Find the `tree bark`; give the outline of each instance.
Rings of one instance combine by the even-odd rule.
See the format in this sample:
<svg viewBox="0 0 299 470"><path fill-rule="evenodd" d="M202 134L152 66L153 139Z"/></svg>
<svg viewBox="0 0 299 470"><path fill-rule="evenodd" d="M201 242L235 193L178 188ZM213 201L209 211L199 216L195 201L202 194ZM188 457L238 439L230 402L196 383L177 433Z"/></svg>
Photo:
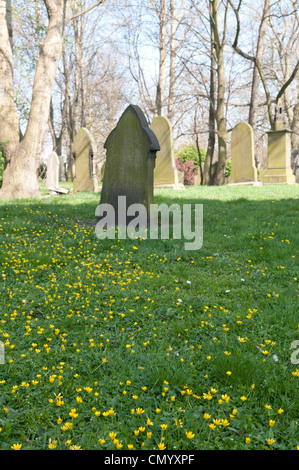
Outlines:
<svg viewBox="0 0 299 470"><path fill-rule="evenodd" d="M256 64L254 61L253 66L253 74L251 91L251 95L249 111L249 118L248 122L252 126L254 134L256 130L256 126L258 103L258 92L260 80L259 72ZM263 12L259 29L256 51L256 59L260 62L263 54L264 46L264 42L267 25L267 21L270 10L270 0L264 0Z"/></svg>
<svg viewBox="0 0 299 470"><path fill-rule="evenodd" d="M215 117L217 125L218 149L218 161L214 180L214 184L221 185L225 183L226 154L227 138L227 134L225 114L225 82L224 59L224 50L226 27L228 3L225 7L224 18L224 24L222 38L220 38L218 23L218 19L219 15L218 10L218 0L210 0L210 19L213 30L213 34L215 45L217 68L217 103L215 113Z"/></svg>
<svg viewBox="0 0 299 470"><path fill-rule="evenodd" d="M171 23L170 28L170 37L169 41L170 45L170 58L169 81L169 87L168 108L167 117L171 124L172 124L174 113L175 99L176 65L176 38L177 20L175 15L175 11L174 0L170 0L170 19Z"/></svg>
<svg viewBox="0 0 299 470"><path fill-rule="evenodd" d="M291 143L292 149L297 150L299 150L299 76L297 76L297 84L296 82L297 88L297 96L295 105L293 111L293 117L291 127L292 134L291 135Z"/></svg>
<svg viewBox="0 0 299 470"><path fill-rule="evenodd" d="M9 38L9 32L11 28L11 23L9 19L9 12L10 2L0 1L0 29L4 40L0 42L0 78L2 78L4 68L8 74L5 85L5 97L9 102L6 112L7 117L12 124L12 131L7 133L7 125L1 119L0 128L0 138L9 138L9 143L3 145L6 162L6 168L3 175L3 183L0 193L1 198L39 197L37 174L37 167L48 120L51 95L56 72L61 55L64 33L64 29L71 0L45 0L49 21L47 32L36 67L30 112L26 130L23 139L19 141L19 131L16 132L16 110L13 100L13 56L11 40Z"/></svg>
<svg viewBox="0 0 299 470"><path fill-rule="evenodd" d="M209 98L210 102L209 107L209 117L208 126L209 130L208 137L208 143L205 164L204 162L203 181L203 185L212 185L213 183L212 166L214 154L215 144L215 136L216 132L215 119L215 104L216 82L216 59L215 52L214 35L211 21L210 24L211 45L210 58L210 83Z"/></svg>
<svg viewBox="0 0 299 470"><path fill-rule="evenodd" d="M159 25L160 29L159 34L159 72L157 88L156 95L156 114L160 117L162 114L162 110L164 103L165 92L166 80L166 59L167 55L166 42L166 19L167 15L166 10L166 0L161 0L160 4L159 17Z"/></svg>
<svg viewBox="0 0 299 470"><path fill-rule="evenodd" d="M0 0L0 102L1 110L0 133L0 144L7 165L10 165L10 157L14 151L19 141L19 121L14 101L13 70L12 36L11 7L11 0Z"/></svg>

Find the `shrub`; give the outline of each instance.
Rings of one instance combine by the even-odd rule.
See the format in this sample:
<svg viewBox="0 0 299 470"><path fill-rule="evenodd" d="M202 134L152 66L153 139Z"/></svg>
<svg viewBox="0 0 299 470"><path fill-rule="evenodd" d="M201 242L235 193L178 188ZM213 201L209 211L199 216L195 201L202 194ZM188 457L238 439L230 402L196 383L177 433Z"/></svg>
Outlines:
<svg viewBox="0 0 299 470"><path fill-rule="evenodd" d="M183 163L187 161L193 161L194 163L195 168L199 168L199 157L198 152L196 148L193 144L189 144L176 154L176 159L177 159ZM201 160L203 162L204 162L206 158L206 151L201 147L200 146Z"/></svg>
<svg viewBox="0 0 299 470"><path fill-rule="evenodd" d="M226 177L227 177L231 174L232 162L230 157L226 162L225 178Z"/></svg>
<svg viewBox="0 0 299 470"><path fill-rule="evenodd" d="M183 164L180 160L176 160L176 166L178 170L183 172L184 174L184 185L194 185L194 177L198 172L198 168L196 168L193 160L187 161L186 160Z"/></svg>

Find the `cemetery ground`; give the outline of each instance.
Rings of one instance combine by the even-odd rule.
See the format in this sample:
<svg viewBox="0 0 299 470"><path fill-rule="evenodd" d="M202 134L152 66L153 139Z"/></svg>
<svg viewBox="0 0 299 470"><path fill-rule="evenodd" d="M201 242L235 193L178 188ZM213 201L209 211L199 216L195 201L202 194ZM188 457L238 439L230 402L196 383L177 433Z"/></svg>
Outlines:
<svg viewBox="0 0 299 470"><path fill-rule="evenodd" d="M5 346L5 363L0 365L0 449L107 449L111 450L146 449L188 450L205 449L271 449L294 450L299 449L298 416L299 353L295 343L299 338L298 298L299 192L298 185L257 186L188 187L183 191L155 190L155 203L203 203L204 221L203 247L197 251L184 251L184 240L98 240L95 235L94 214L99 201L99 194L81 193L27 200L0 201L1 264L0 269L0 339Z"/></svg>

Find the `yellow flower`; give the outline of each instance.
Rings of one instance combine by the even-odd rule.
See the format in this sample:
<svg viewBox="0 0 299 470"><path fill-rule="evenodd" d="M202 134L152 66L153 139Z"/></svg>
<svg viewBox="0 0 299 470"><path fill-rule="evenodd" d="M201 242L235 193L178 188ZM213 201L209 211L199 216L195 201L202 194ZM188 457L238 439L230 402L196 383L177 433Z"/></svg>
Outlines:
<svg viewBox="0 0 299 470"><path fill-rule="evenodd" d="M280 414L284 412L285 411L281 408L279 408L277 412L279 413L277 414Z"/></svg>
<svg viewBox="0 0 299 470"><path fill-rule="evenodd" d="M109 435L110 439L113 440L116 438L116 433L114 432L110 432Z"/></svg>
<svg viewBox="0 0 299 470"><path fill-rule="evenodd" d="M276 441L272 438L268 439L265 441L270 445L271 445Z"/></svg>
<svg viewBox="0 0 299 470"><path fill-rule="evenodd" d="M230 398L227 394L223 394L225 395L221 395L222 399L227 403L229 402Z"/></svg>
<svg viewBox="0 0 299 470"><path fill-rule="evenodd" d="M210 425L209 423L209 427L212 429L215 429L216 427L216 425L212 423Z"/></svg>
<svg viewBox="0 0 299 470"><path fill-rule="evenodd" d="M22 444L18 443L14 444L10 447L14 450L20 450L22 446Z"/></svg>
<svg viewBox="0 0 299 470"><path fill-rule="evenodd" d="M163 450L167 448L166 447L164 443L159 443L158 446L159 450Z"/></svg>
<svg viewBox="0 0 299 470"><path fill-rule="evenodd" d="M275 422L275 420L271 420L270 418L269 422L269 426L272 427L274 426Z"/></svg>
<svg viewBox="0 0 299 470"><path fill-rule="evenodd" d="M204 417L203 415L204 419L208 419L212 416L210 414L206 413L204 413Z"/></svg>
<svg viewBox="0 0 299 470"><path fill-rule="evenodd" d="M186 432L186 435L188 439L193 439L195 435L195 434L190 431Z"/></svg>
<svg viewBox="0 0 299 470"><path fill-rule="evenodd" d="M168 427L168 425L166 424L161 424L160 426L162 430L166 430Z"/></svg>
<svg viewBox="0 0 299 470"><path fill-rule="evenodd" d="M50 438L48 446L49 449L55 449L57 446L57 441L55 440L52 441Z"/></svg>
<svg viewBox="0 0 299 470"><path fill-rule="evenodd" d="M246 436L245 443L248 444L251 442L251 438L247 437Z"/></svg>
<svg viewBox="0 0 299 470"><path fill-rule="evenodd" d="M243 401L246 401L247 399L247 397L245 396L243 396L239 398Z"/></svg>
<svg viewBox="0 0 299 470"><path fill-rule="evenodd" d="M74 407L74 410L73 408L69 414L70 418L71 417L77 418L78 417L78 413L76 413L76 409Z"/></svg>
<svg viewBox="0 0 299 470"><path fill-rule="evenodd" d="M221 424L224 426L229 426L230 423L229 423L227 419L222 419Z"/></svg>

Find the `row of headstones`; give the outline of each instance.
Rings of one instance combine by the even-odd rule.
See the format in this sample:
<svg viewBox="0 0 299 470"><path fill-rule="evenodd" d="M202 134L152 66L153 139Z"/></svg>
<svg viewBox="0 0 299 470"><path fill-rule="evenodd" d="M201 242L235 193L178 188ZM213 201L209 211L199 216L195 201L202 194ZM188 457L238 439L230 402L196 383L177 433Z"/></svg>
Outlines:
<svg viewBox="0 0 299 470"><path fill-rule="evenodd" d="M156 163L154 167L154 181L156 187L172 187L176 189L184 189L182 173L178 171L175 164L172 133L169 121L163 117L155 117L151 124L150 129L155 135L157 139L159 148ZM96 153L96 145L92 135L87 129L81 128L75 137L72 146L72 152L75 163L75 176L73 184L73 192L86 191L97 192L98 188L94 156ZM138 155L142 154L142 149L138 147L138 142L130 141L129 137L135 135L138 125L134 120L130 123L130 113L125 112L121 118L118 128L122 127L121 123L125 120L125 133L127 137L119 154L120 156L123 148L127 148L126 161L126 166L127 172L131 162L132 168L138 164L135 156L134 164L128 157L136 154ZM56 153L52 152L48 158L47 167L47 188L54 190L59 187L59 159ZM145 130L148 126L142 111L135 106L131 106ZM133 177L133 173L128 172L129 179ZM108 138L104 146L107 150L107 148ZM142 148L143 144L141 140L139 143ZM101 169L106 168L106 162Z"/></svg>
<svg viewBox="0 0 299 470"><path fill-rule="evenodd" d="M283 126L277 125L275 129L267 132L268 136L267 168L261 172L259 179L261 183L266 184L289 183L299 182L299 174L296 170L297 163L295 161L295 170L291 169L291 150L290 131ZM252 127L248 124L243 122L236 125L232 131L231 142L231 157L232 161L231 176L231 183L257 182L257 172L254 155L254 136Z"/></svg>
<svg viewBox="0 0 299 470"><path fill-rule="evenodd" d="M107 152L103 182L102 193L113 191L120 192L129 188L134 193L139 185L143 188L148 186L182 188L182 173L177 170L175 164L173 142L171 127L167 119L161 116L154 118L150 126L141 110L138 106L130 105L122 115L116 127L109 135L104 145ZM295 177L291 168L291 160L290 133L286 128L281 128L268 132L268 151L267 168L260 174L260 183L295 183ZM254 139L252 127L243 122L236 125L232 131L231 144L231 157L232 161L231 178L231 183L257 182L257 172L254 155ZM81 128L74 139L72 149L75 165L75 177L73 185L73 192L86 191L97 192L98 188L95 165L96 145L92 135L87 129ZM54 151L48 158L47 171L47 188L56 190L59 186L59 159ZM148 169L148 157L149 153L151 164L152 170ZM146 138L150 140L150 148L148 149ZM149 175L149 171L154 173Z"/></svg>

